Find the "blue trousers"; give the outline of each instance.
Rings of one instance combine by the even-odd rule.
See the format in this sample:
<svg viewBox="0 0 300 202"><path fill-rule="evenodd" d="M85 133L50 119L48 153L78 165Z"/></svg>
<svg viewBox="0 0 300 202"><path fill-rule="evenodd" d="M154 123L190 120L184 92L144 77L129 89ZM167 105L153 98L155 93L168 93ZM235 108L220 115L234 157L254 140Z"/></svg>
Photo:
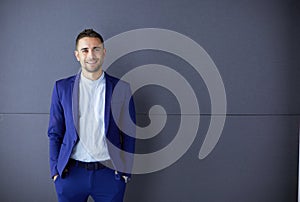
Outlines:
<svg viewBox="0 0 300 202"><path fill-rule="evenodd" d="M95 202L122 202L123 200L126 184L122 179L117 179L113 170L109 168L105 168L97 170L88 170L84 168L76 166L73 166L69 168L68 174L64 178L58 177L55 181L55 186L58 199L59 202L86 202L89 196L93 198Z"/></svg>

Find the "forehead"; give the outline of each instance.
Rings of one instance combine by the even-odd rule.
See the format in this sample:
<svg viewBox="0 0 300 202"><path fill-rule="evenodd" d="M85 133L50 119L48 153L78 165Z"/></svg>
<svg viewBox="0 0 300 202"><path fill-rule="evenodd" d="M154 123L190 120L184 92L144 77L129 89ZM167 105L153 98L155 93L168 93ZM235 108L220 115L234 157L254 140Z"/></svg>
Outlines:
<svg viewBox="0 0 300 202"><path fill-rule="evenodd" d="M77 46L80 50L80 48L95 47L101 47L103 45L100 39L99 38L91 37L85 37L81 38L78 42L78 45Z"/></svg>

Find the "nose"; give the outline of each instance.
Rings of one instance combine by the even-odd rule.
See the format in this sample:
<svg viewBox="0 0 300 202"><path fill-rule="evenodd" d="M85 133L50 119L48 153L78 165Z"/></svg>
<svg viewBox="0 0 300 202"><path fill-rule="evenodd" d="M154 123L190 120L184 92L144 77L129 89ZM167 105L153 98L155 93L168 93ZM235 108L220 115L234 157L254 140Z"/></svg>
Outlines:
<svg viewBox="0 0 300 202"><path fill-rule="evenodd" d="M87 56L88 59L93 59L95 55L93 50L89 50Z"/></svg>

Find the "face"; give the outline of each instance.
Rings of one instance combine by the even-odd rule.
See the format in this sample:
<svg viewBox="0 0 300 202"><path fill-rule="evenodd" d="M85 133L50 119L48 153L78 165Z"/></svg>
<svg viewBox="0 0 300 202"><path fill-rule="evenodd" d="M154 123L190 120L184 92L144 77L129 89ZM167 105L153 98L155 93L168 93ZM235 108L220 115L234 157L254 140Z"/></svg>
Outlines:
<svg viewBox="0 0 300 202"><path fill-rule="evenodd" d="M75 55L77 59L80 63L83 71L85 71L91 73L95 73L101 71L102 71L102 66L104 59L106 51L103 45L103 43L101 43L100 39L92 37L84 37L79 40L77 45L77 49L75 51Z"/></svg>

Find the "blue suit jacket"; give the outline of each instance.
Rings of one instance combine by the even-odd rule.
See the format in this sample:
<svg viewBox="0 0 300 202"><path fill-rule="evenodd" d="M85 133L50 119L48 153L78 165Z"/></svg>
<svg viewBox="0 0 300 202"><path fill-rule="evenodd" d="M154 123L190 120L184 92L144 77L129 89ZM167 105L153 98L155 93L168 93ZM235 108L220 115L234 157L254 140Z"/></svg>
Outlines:
<svg viewBox="0 0 300 202"><path fill-rule="evenodd" d="M50 115L48 131L49 144L50 169L52 178L56 174L62 175L65 168L71 155L73 148L79 139L78 136L78 108L79 110L78 99L79 81L81 71L77 75L57 81L54 86L50 110ZM118 127L120 123L127 123L131 122L126 115L128 111L131 119L135 124L135 113L134 104L131 98L131 92L129 84L105 73L106 83L105 106L105 131L109 153L115 170L122 171L123 175L129 176L132 167L133 159L133 155L127 155L134 153L135 141L135 128L130 124L127 125L126 134ZM113 90L118 83L118 93L112 101ZM112 114L112 105L114 105L114 114Z"/></svg>

